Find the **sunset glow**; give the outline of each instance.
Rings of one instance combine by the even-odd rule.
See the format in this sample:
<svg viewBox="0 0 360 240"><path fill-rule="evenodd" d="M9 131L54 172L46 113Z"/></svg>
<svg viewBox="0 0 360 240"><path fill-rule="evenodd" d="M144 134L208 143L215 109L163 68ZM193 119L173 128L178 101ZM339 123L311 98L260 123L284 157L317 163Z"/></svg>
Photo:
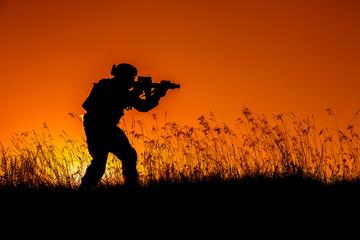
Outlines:
<svg viewBox="0 0 360 240"><path fill-rule="evenodd" d="M327 126L332 121L325 110L330 107L334 112L341 127L345 127L360 106L359 88L360 84L360 2L348 0L342 1L289 1L195 0L167 1L159 0L117 1L23 0L13 1L1 0L0 5L0 85L0 108L1 114L0 141L7 143L12 133L41 129L44 121L55 135L62 130L79 139L84 136L81 122L67 114L83 115L82 103L88 95L94 82L109 77L112 65L124 62L132 64L137 67L140 75L152 77L154 81L169 80L181 84L181 89L169 92L157 108L147 113L139 113L134 110L127 112L124 116L150 122L155 112L162 120L167 110L167 120L186 125L196 124L198 117L211 111L215 113L219 122L234 124L244 106L265 115L293 112L300 118L314 113L317 126Z"/></svg>

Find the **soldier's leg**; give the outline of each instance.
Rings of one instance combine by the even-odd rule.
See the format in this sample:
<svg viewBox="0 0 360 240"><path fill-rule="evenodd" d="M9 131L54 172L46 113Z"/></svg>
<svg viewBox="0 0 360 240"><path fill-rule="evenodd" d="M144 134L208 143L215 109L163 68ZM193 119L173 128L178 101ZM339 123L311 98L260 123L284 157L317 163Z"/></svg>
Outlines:
<svg viewBox="0 0 360 240"><path fill-rule="evenodd" d="M123 170L123 174L125 179L125 184L130 187L137 187L139 183L138 182L138 173L136 168L137 158L137 154L134 148L131 147L126 150L122 151L124 152L119 157L122 161Z"/></svg>
<svg viewBox="0 0 360 240"><path fill-rule="evenodd" d="M96 116L89 117L89 115L85 113L84 118L84 128L87 140L86 139L89 151L89 152L93 159L88 167L84 176L82 179L82 183L79 189L90 189L96 185L99 181L103 175L105 171L108 153L108 137L111 133L111 128L108 126L103 124L100 119Z"/></svg>
<svg viewBox="0 0 360 240"><path fill-rule="evenodd" d="M80 189L84 190L86 189L90 189L96 185L99 181L103 175L105 171L108 152L103 148L97 148L95 147L90 150L90 147L89 149L91 154L93 158L90 165L89 165L83 178L82 179L82 183L80 187Z"/></svg>
<svg viewBox="0 0 360 240"><path fill-rule="evenodd" d="M125 184L130 187L137 187L138 185L138 175L136 167L137 158L137 154L135 149L131 146L126 136L123 131L119 128L117 128L115 132L115 136L113 136L117 139L114 139L112 147L110 151L118 158L122 161L123 175L125 179Z"/></svg>

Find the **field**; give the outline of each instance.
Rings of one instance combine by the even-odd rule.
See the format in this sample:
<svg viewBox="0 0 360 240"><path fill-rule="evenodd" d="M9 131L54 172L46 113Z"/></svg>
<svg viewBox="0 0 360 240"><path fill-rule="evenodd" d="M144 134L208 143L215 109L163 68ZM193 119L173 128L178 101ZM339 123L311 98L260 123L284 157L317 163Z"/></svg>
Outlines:
<svg viewBox="0 0 360 240"><path fill-rule="evenodd" d="M359 125L355 124L358 116L358 111L344 130L337 128L336 119L330 108L327 110L330 118L333 118L335 127L324 129L315 127L314 117L298 120L293 113L275 115L268 117L254 113L245 107L235 126L231 127L224 123L218 123L213 113L206 117L198 117L198 126L181 126L174 122L167 122L154 115L154 126L147 126L140 121L132 120L127 122L121 121L120 126L125 132L138 153L138 168L141 186L139 191L177 191L185 188L197 191L206 189L210 191L223 189L237 190L240 185L243 189L255 186L303 186L308 189L318 185L322 188L355 185L359 183L360 168L359 161L360 154ZM55 138L44 122L43 131L39 133L33 131L12 135L10 147L0 146L0 190L7 191L76 191L91 160L85 140L74 140L65 132ZM95 191L121 191L123 184L121 162L109 154L106 172Z"/></svg>

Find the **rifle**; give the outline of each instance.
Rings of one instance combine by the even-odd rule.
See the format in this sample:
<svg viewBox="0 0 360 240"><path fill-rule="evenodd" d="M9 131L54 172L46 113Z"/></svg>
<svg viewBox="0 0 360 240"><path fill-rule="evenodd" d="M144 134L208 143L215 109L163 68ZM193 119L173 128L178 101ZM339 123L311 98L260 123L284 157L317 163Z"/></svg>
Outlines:
<svg viewBox="0 0 360 240"><path fill-rule="evenodd" d="M143 92L145 93L145 97L147 98L151 96L153 88L154 89L159 89L161 88L165 90L174 89L180 88L180 84L176 84L166 80L163 80L159 83L153 83L151 77L146 77L138 76L138 81L135 82L134 90L135 89L137 90L135 91Z"/></svg>

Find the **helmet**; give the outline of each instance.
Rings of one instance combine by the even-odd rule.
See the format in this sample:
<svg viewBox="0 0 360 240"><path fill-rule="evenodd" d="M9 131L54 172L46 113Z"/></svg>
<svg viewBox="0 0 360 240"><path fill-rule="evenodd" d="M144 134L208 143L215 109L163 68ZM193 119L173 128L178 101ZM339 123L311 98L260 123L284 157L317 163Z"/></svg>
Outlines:
<svg viewBox="0 0 360 240"><path fill-rule="evenodd" d="M134 77L138 75L137 70L135 67L129 64L125 63L122 63L118 65L113 65L111 72L111 75L116 76L114 77L121 76L134 76Z"/></svg>

